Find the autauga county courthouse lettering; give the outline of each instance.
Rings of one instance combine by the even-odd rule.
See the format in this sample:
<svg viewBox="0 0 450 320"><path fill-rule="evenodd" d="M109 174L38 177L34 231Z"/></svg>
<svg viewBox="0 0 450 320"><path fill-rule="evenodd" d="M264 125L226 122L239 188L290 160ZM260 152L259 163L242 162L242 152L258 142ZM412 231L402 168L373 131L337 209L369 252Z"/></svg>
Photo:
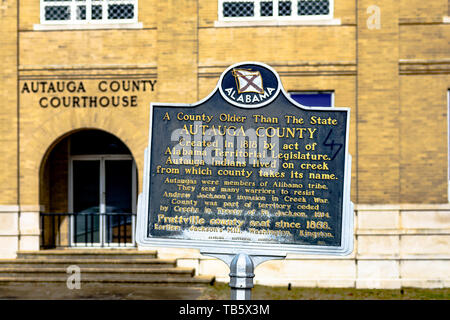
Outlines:
<svg viewBox="0 0 450 320"><path fill-rule="evenodd" d="M143 79L133 80L95 80L92 85L92 80L86 81L76 81L72 80L66 81L23 81L20 91L22 95L29 95L38 94L38 107L45 108L96 108L119 107L138 107L138 94L141 92L151 92L155 90L156 79L142 80Z"/></svg>

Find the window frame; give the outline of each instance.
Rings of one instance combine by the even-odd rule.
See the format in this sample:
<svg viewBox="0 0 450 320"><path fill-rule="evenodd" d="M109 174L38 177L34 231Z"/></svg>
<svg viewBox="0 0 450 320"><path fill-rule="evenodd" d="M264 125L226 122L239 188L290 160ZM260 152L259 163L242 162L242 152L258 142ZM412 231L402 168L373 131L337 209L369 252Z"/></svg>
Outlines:
<svg viewBox="0 0 450 320"><path fill-rule="evenodd" d="M298 102L293 98L292 99L292 94L327 94L325 93L331 94L331 106L328 107L330 108L334 108L335 106L335 91L333 90L298 90L294 91L289 91L288 93L290 98L296 102L300 104L302 103ZM306 106L309 107L318 107L316 106Z"/></svg>
<svg viewBox="0 0 450 320"><path fill-rule="evenodd" d="M298 16L298 0L290 0L292 4L291 12L296 15L286 16L278 16L278 3L287 0L218 0L218 22L247 22L276 21L308 21L329 20L333 20L334 14L334 0L329 0L329 14L327 15ZM248 17L224 17L223 12L223 2L254 2L254 16ZM260 2L273 1L273 16L260 16Z"/></svg>
<svg viewBox="0 0 450 320"><path fill-rule="evenodd" d="M91 0L67 0L63 1L59 0L51 1L40 0L40 24L44 26L55 25L59 26L88 25L101 26L105 25L126 24L136 24L138 21L138 0L103 0L99 1ZM109 4L133 4L133 19L107 19L108 7ZM70 20L45 20L45 8L52 6L70 6ZM102 19L91 19L91 9L92 5L102 5ZM80 19L76 19L76 14L77 6L81 5L86 5L86 19L82 20Z"/></svg>

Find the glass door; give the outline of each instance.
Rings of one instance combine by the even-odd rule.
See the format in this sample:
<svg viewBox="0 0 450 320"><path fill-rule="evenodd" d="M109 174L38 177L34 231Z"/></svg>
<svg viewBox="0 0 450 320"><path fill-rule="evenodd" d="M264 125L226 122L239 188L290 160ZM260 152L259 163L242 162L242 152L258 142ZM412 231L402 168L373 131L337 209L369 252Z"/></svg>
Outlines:
<svg viewBox="0 0 450 320"><path fill-rule="evenodd" d="M71 212L71 245L80 247L99 246L135 246L134 236L136 205L136 167L131 155L90 155L88 156L71 156L69 172L69 212Z"/></svg>
<svg viewBox="0 0 450 320"><path fill-rule="evenodd" d="M72 221L72 243L75 245L87 246L87 244L99 244L101 239L100 216L100 193L101 177L100 173L101 161L93 159L79 159L77 160L72 160L72 208L70 211L75 214L71 217Z"/></svg>
<svg viewBox="0 0 450 320"><path fill-rule="evenodd" d="M134 222L133 214L135 209L133 208L134 200L133 193L135 193L133 186L135 183L133 176L133 161L125 159L121 160L105 159L105 199L106 211L105 220L106 242L109 244L115 244L119 245L134 242L133 228Z"/></svg>

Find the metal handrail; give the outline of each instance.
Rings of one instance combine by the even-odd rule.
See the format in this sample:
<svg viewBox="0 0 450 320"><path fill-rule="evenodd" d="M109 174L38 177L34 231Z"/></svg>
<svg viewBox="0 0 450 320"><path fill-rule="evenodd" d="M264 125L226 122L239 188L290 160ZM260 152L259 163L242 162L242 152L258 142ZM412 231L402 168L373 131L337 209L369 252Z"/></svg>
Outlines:
<svg viewBox="0 0 450 320"><path fill-rule="evenodd" d="M134 245L134 234L136 214L124 212L89 213L83 212L76 213L62 212L50 213L40 212L40 228L41 232L40 241L40 245L42 249L59 247L94 246L127 246ZM100 220L95 221L96 218Z"/></svg>

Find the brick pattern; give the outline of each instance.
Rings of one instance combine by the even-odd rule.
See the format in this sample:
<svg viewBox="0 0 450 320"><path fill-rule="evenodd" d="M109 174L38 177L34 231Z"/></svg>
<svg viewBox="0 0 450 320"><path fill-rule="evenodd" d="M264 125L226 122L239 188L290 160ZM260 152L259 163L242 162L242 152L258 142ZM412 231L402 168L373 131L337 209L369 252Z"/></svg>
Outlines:
<svg viewBox="0 0 450 320"><path fill-rule="evenodd" d="M108 68L121 77L140 75L147 68L158 82L155 91L140 95L140 107L135 110L62 110L58 113L41 110L29 96L20 96L20 148L21 196L22 204L39 205L39 178L43 156L56 140L73 130L85 127L104 129L120 137L132 150L141 173L143 151L147 143L148 119L148 106L149 101L172 102L194 102L205 97L216 85L220 72L236 61L253 60L268 63L278 70L287 91L314 90L335 90L336 105L352 108L350 150L353 157L352 200L359 203L441 203L447 201L447 111L446 92L449 86L448 60L450 27L442 22L442 17L448 14L448 0L404 0L395 2L384 0L335 1L334 18L341 20L341 26L321 26L213 27L217 17L217 1L139 0L139 19L144 29L33 31L33 26L39 23L39 2L20 2L19 39L19 67L16 60L17 36L17 2L9 1L0 10L3 35L1 42L1 99L2 143L3 157L0 177L2 185L0 200L5 204L17 204L16 126L17 100L17 76L23 81L34 78L53 79L69 79L88 74L89 79L105 76ZM381 29L367 29L367 7L377 5L381 11Z"/></svg>
<svg viewBox="0 0 450 320"><path fill-rule="evenodd" d="M404 287L437 288L448 288L450 284L450 275L448 247L450 243L450 205L356 205L355 210L355 235L354 250L351 255L345 257L289 254L284 260L274 260L263 263L255 271L255 283L264 285L283 286L291 285L301 287L350 287L362 289L382 288L387 289L398 289ZM177 258L180 265L195 266L200 274L215 274L217 281L229 282L229 271L226 265L214 258L203 256L191 249L162 249L157 251L160 258L171 259Z"/></svg>
<svg viewBox="0 0 450 320"><path fill-rule="evenodd" d="M447 91L450 86L450 24L443 24L443 17L449 15L449 0L381 0L335 1L334 16L342 24L330 26L301 26L215 27L217 16L217 0L139 0L139 19L143 29L68 30L32 31L40 22L38 1L21 1L9 0L0 3L0 125L0 258L15 258L17 250L38 250L38 214L40 210L65 211L67 204L67 144L55 144L79 128L95 128L107 131L120 138L130 149L137 163L139 183L142 187L143 156L148 140L149 102L195 102L205 97L215 88L221 72L231 64L241 61L255 60L270 64L277 70L287 91L318 90L335 90L335 106L351 107L350 152L353 156L351 194L353 202L357 203L355 225L355 250L351 256L342 258L310 257L290 255L286 261L269 262L257 270L256 283L322 286L350 286L364 288L398 288L402 286L448 287L449 205L430 205L448 202L448 126ZM95 88L97 79L157 79L156 90L138 93L138 107L131 109L43 109L38 106L39 94L17 94L24 82L81 79L87 86L90 95L105 95ZM180 265L195 266L200 274L214 274L226 281L228 272L223 263L202 256L196 250L160 249L157 255L178 258ZM381 10L380 28L369 29L367 8L374 4ZM20 108L20 163L18 163L17 111ZM18 196L18 165L20 166L20 207ZM330 277L330 267L337 271Z"/></svg>
<svg viewBox="0 0 450 320"><path fill-rule="evenodd" d="M399 192L399 180L400 176L399 163L399 146L400 142L399 129L399 81L398 68L399 52L398 48L399 38L398 26L399 12L398 2L386 1L376 1L381 15L381 22L379 28L368 28L367 21L369 17L367 10L374 2L368 1L359 1L358 20L358 101L357 127L358 149L357 167L358 173L358 190L357 201L363 203L400 203Z"/></svg>
<svg viewBox="0 0 450 320"><path fill-rule="evenodd" d="M184 1L158 1L157 10L158 21L157 24L158 33L157 38L158 60L158 79L159 83L158 94L158 102L177 102L192 103L198 100L197 89L197 61L198 57L197 52L198 45L197 8L197 1L191 0Z"/></svg>
<svg viewBox="0 0 450 320"><path fill-rule="evenodd" d="M448 14L448 8L449 4L448 0L435 0L431 1L411 0L399 0L400 6L401 20L402 22L413 21L419 21L424 22L437 21L442 22L442 17Z"/></svg>
<svg viewBox="0 0 450 320"><path fill-rule="evenodd" d="M429 203L443 203L447 201L448 179L447 165L448 161L447 150L447 108L446 104L448 84L448 75L406 75L401 77L401 96L402 96L400 133L401 137L401 160L400 164L401 176L400 182L401 190L401 199L406 203L424 203L424 199ZM426 89L418 90L422 86ZM427 88L436 88L432 90Z"/></svg>
<svg viewBox="0 0 450 320"><path fill-rule="evenodd" d="M0 203L3 205L14 205L18 203L17 186L17 87L17 18L16 1L8 1L0 3L0 28L2 32L0 39L0 135Z"/></svg>

